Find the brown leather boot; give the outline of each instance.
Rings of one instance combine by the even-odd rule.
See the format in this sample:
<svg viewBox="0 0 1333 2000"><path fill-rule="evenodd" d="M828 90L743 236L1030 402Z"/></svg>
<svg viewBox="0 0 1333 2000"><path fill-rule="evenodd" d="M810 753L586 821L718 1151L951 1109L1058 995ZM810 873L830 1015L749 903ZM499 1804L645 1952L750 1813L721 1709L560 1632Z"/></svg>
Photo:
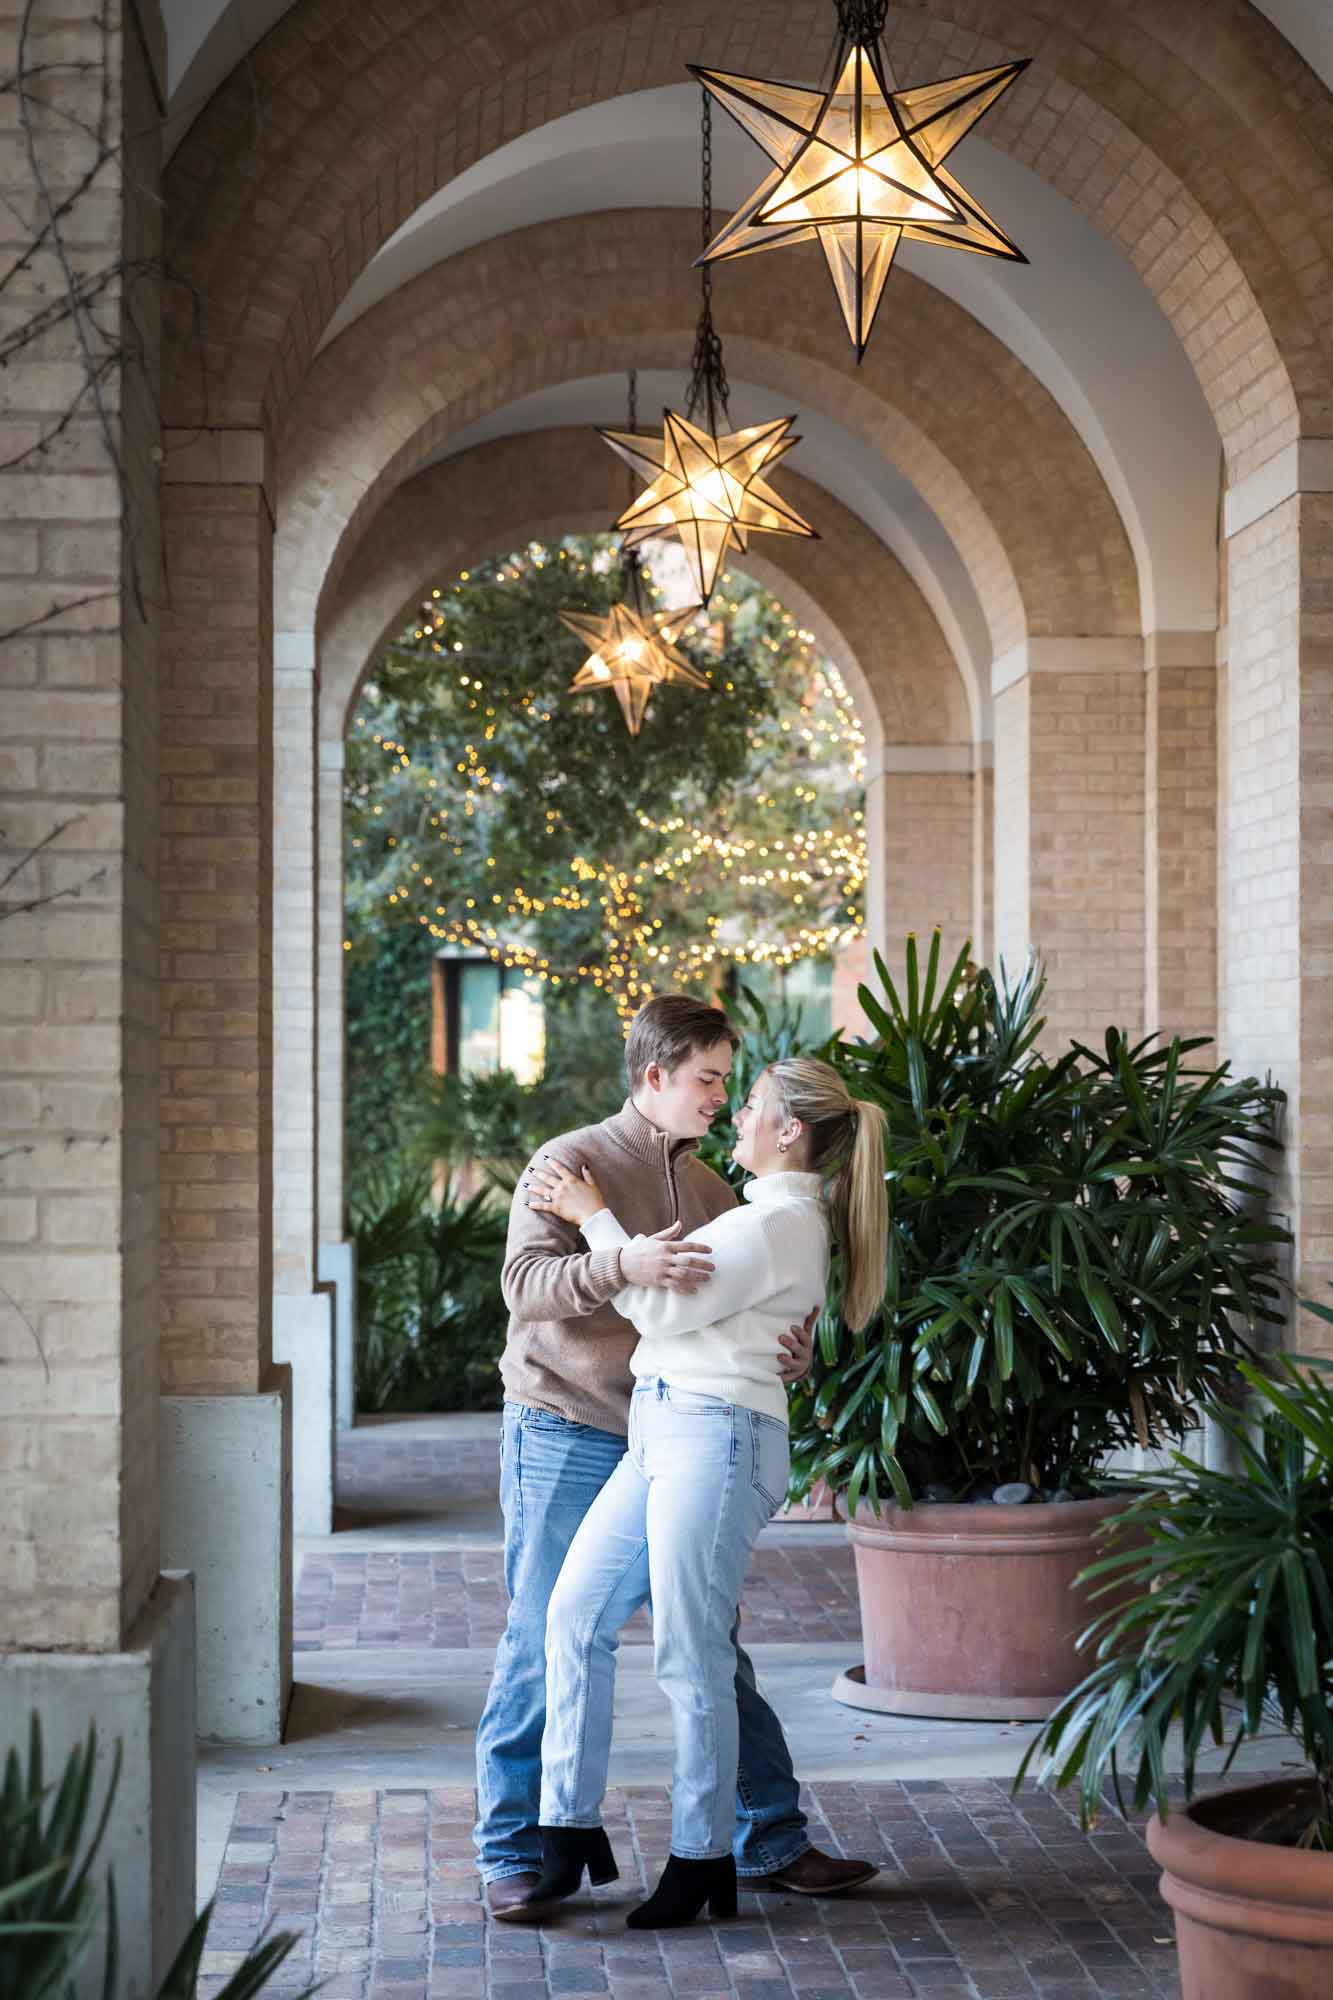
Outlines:
<svg viewBox="0 0 1333 2000"><path fill-rule="evenodd" d="M537 1884L540 1875L535 1871L512 1874L487 1883L484 1888L484 1902L489 1915L499 1920L527 1922L534 1921L523 1906Z"/></svg>
<svg viewBox="0 0 1333 2000"><path fill-rule="evenodd" d="M811 1896L838 1895L861 1885L880 1873L878 1864L863 1859L845 1859L828 1855L812 1846L801 1855L768 1877L742 1878L741 1885L744 1889L761 1892L785 1892Z"/></svg>

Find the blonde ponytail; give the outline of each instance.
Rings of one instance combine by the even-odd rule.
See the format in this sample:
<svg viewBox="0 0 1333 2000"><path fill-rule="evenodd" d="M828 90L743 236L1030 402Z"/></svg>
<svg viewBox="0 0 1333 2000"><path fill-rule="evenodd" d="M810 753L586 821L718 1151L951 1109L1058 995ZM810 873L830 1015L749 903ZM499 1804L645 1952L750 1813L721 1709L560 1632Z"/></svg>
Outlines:
<svg viewBox="0 0 1333 2000"><path fill-rule="evenodd" d="M772 1064L769 1071L786 1117L799 1121L809 1132L811 1170L823 1174L843 1266L843 1315L854 1331L860 1331L869 1321L883 1298L888 1221L884 1153L885 1116L880 1107L852 1098L839 1074L829 1065L811 1058L794 1058Z"/></svg>

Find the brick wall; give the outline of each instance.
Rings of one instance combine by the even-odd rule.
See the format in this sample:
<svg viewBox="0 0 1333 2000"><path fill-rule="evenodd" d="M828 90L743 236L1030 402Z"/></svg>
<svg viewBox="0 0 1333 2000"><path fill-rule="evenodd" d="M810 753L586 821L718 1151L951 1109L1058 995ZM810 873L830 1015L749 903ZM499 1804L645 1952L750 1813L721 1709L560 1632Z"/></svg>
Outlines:
<svg viewBox="0 0 1333 2000"><path fill-rule="evenodd" d="M1216 1035L1217 1003L1217 670L1211 659L1199 664L1159 664L1152 640L1145 684L1145 1027L1170 1035ZM1192 643L1174 650L1212 654L1212 634L1179 635Z"/></svg>
<svg viewBox="0 0 1333 2000"><path fill-rule="evenodd" d="M163 1389L173 1392L255 1391L271 1365L272 1167L272 514L265 482L265 443L259 433L168 434L164 525L170 604L163 631L162 1001Z"/></svg>
<svg viewBox="0 0 1333 2000"><path fill-rule="evenodd" d="M1039 951L1047 971L1046 1044L1056 1050L1072 1036L1098 1039L1110 1023L1138 1033L1143 1023L1145 891L1145 679L1135 646L1119 641L1049 640L1022 679L1001 689L995 700L996 943L1012 974L1018 971L1029 946ZM1118 671L1113 662L1123 654L1128 664Z"/></svg>
<svg viewBox="0 0 1333 2000"><path fill-rule="evenodd" d="M942 954L952 960L970 934L973 896L974 780L970 772L954 770L890 771L873 776L867 787L867 830L882 855L882 900L867 912L870 943L881 951L895 979L903 961L907 934L914 933L923 954L936 927L942 931Z"/></svg>
<svg viewBox="0 0 1333 2000"><path fill-rule="evenodd" d="M879 983L872 963L870 941L864 937L856 940L839 952L834 961L832 981L831 1016L833 1030L842 1030L849 1041L868 1032L868 1025L860 1006L858 991L861 984L868 984L874 992L879 992Z"/></svg>
<svg viewBox="0 0 1333 2000"><path fill-rule="evenodd" d="M38 13L27 42L28 63L83 62L88 68L62 85L62 106L95 131L108 82L106 140L115 150L81 194L94 159L89 129L35 112L36 148L57 207L69 260L85 274L119 270L99 296L99 322L119 329L128 358L103 379L111 446L85 399L48 448L0 474L0 570L6 627L34 621L25 636L1 642L0 877L42 842L42 851L7 880L0 905L56 897L26 914L12 906L0 932L0 1647L98 1651L120 1645L158 1577L157 1421L156 992L156 609L159 585L154 371L160 298L156 276L142 267L159 253L157 89L145 52L161 35L112 25L104 43L100 10L69 0L52 26ZM76 328L66 320L8 361L0 456L10 460L53 432L85 385ZM11 119L0 137L0 257L6 266L31 248L28 230L41 211L19 131ZM56 257L41 249L30 260L28 288L10 287L7 312L64 295ZM7 70L14 61L14 22L6 28Z"/></svg>
<svg viewBox="0 0 1333 2000"><path fill-rule="evenodd" d="M1097 1037L1112 1022L1136 1034L1143 1025L1144 845L1144 675L1138 666L1122 673L1040 673L1033 676L1030 703L1030 910L1032 934L1049 969L1047 1042L1057 1048L1072 1035Z"/></svg>

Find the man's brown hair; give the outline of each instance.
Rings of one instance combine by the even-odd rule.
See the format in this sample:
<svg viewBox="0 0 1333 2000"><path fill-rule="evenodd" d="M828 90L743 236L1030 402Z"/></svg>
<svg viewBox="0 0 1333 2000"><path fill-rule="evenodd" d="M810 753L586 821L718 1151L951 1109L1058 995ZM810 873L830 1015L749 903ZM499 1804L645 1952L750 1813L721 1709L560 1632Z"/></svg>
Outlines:
<svg viewBox="0 0 1333 2000"><path fill-rule="evenodd" d="M734 1051L741 1038L724 1011L686 994L668 994L653 999L637 1010L625 1046L625 1060L631 1095L639 1089L649 1066L655 1063L668 1072L674 1071L697 1050L710 1048L725 1040Z"/></svg>

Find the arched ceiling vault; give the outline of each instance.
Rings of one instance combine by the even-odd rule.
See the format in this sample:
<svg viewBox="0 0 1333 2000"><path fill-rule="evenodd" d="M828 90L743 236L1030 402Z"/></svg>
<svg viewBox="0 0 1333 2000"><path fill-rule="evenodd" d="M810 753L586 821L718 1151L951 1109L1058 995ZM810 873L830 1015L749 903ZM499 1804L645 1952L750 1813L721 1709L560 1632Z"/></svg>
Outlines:
<svg viewBox="0 0 1333 2000"><path fill-rule="evenodd" d="M503 238L434 268L355 323L313 366L279 442L279 535L276 562L277 619L280 629L310 629L318 599L390 493L469 423L543 387L633 365L662 368L688 351L695 300L686 254L694 231L689 217L671 211L574 219ZM759 259L729 308L728 354L743 377L842 423L909 478L948 532L972 578L997 655L1030 633L1115 635L1139 631L1137 578L1124 530L1089 454L1050 397L1004 347L942 295L904 274L896 280L905 309L884 323L859 371L845 348L820 356L801 318L802 290L793 260Z"/></svg>
<svg viewBox="0 0 1333 2000"><path fill-rule="evenodd" d="M897 265L946 293L1006 344L1052 395L1089 449L1125 523L1139 571L1143 630L1212 629L1216 622L1216 524L1221 463L1216 426L1183 350L1158 306L1124 259L1071 204L1019 162L972 137L953 158L964 183L979 188L1034 258L1027 267L905 243ZM328 345L364 311L436 262L506 231L600 208L613 188L617 208L666 205L698 210L698 90L687 83L604 101L558 118L484 157L425 202L371 261L335 312L321 344ZM760 155L729 118L719 117L714 128L714 202L721 213L739 205L754 186ZM813 324L833 340L838 334L832 290L815 276L806 307ZM748 283L749 271L741 266L715 275L722 324L733 286ZM897 310L896 291L889 291L884 311Z"/></svg>
<svg viewBox="0 0 1333 2000"><path fill-rule="evenodd" d="M420 473L396 489L347 563L319 625L321 740L338 740L362 680L388 640L407 622L427 589L486 558L533 540L604 527L623 485L617 463L593 434L582 428L536 432L482 444ZM772 538L757 567L793 610L806 617L849 680L873 758L884 743L968 743L974 733L963 683L929 607L904 570L856 518L798 474L788 473L785 484L795 505L821 515L830 533L818 542Z"/></svg>
<svg viewBox="0 0 1333 2000"><path fill-rule="evenodd" d="M252 423L263 406L274 414L292 393L333 314L369 260L425 201L476 161L578 106L677 83L688 58L779 74L816 74L830 39L827 0L768 1L699 21L671 3L648 9L620 0L552 0L540 9L495 0L480 30L474 10L410 0L389 23L339 0L298 0L201 111L174 158L167 195L173 259L202 305L211 420ZM1127 0L1076 9L1059 0L928 0L890 13L888 42L899 73L910 80L1024 52L1035 61L987 125L989 140L1067 197L1122 253L1167 314L1209 400L1235 478L1297 434L1329 432L1329 247L1314 229L1291 236L1290 211L1328 161L1332 115L1327 90L1246 0L1182 0L1147 10ZM170 414L179 422L198 417L198 356L180 348Z"/></svg>
<svg viewBox="0 0 1333 2000"><path fill-rule="evenodd" d="M859 518L902 564L928 603L974 702L974 732L980 739L991 736L987 691L991 650L985 618L969 576L943 526L906 479L850 427L804 406L798 415L802 440L787 462ZM560 381L498 408L453 435L431 463L497 438L550 428L624 423L627 385L623 372ZM791 399L749 379L728 366L735 421L763 421L791 414ZM679 370L638 370L639 411L653 418L666 403L680 408L684 395L683 373ZM623 470L620 489L612 495L612 512L628 497L632 481ZM752 552L751 571L761 558Z"/></svg>

